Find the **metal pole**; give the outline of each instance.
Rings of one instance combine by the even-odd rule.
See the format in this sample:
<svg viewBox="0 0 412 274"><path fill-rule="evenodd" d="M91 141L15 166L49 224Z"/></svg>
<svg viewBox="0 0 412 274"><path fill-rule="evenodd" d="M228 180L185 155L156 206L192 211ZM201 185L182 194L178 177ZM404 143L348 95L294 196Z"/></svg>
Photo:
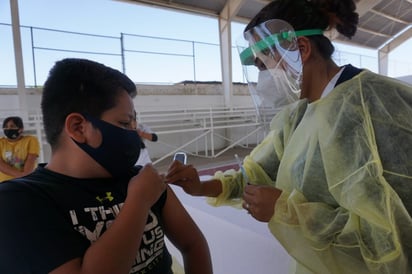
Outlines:
<svg viewBox="0 0 412 274"><path fill-rule="evenodd" d="M37 89L37 81L36 66L35 55L34 44L33 27L30 27L31 40L32 54L33 71L34 81L34 85Z"/></svg>
<svg viewBox="0 0 412 274"><path fill-rule="evenodd" d="M193 69L194 81L196 84L196 65L195 50L195 43L196 42L192 41L192 48L193 64Z"/></svg>
<svg viewBox="0 0 412 274"><path fill-rule="evenodd" d="M124 48L124 35L122 32L120 37L121 51L121 55L122 67L122 71L125 75L126 73L125 61Z"/></svg>
<svg viewBox="0 0 412 274"><path fill-rule="evenodd" d="M25 82L23 61L22 50L21 38L19 17L18 0L10 0L11 17L12 21L13 43L14 47L16 71L17 83L18 96L19 106L21 111L27 110L27 105L25 89Z"/></svg>

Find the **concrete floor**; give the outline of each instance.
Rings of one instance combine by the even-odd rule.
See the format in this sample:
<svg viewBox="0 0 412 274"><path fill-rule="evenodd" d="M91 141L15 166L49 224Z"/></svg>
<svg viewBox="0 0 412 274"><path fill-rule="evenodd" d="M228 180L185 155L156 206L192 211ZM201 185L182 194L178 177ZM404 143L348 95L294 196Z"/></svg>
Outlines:
<svg viewBox="0 0 412 274"><path fill-rule="evenodd" d="M273 236L267 227L267 223L259 222L253 218L244 210L240 208L228 206L214 207L208 204L205 197L197 197L188 195L179 187L172 185L171 187L181 202L198 226L204 235L208 243L212 258L213 270L214 274L230 274L234 273L243 274L266 274L270 273L277 274L287 274L293 261L281 245ZM236 153L241 160L251 152L252 148L245 148L237 147L229 150L216 158L208 158L190 155L188 157L188 163L197 168L202 180L207 178L218 170L222 171L231 168L238 169L238 164L234 156ZM167 239L167 244L168 248L176 260L182 265L183 261L180 253ZM165 160L154 165L161 172L166 172L169 165L170 161Z"/></svg>

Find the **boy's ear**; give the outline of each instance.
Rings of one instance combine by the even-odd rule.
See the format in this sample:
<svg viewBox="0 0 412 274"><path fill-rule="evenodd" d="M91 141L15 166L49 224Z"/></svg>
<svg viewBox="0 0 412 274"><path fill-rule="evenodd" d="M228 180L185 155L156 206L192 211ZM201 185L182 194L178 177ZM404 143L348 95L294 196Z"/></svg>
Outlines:
<svg viewBox="0 0 412 274"><path fill-rule="evenodd" d="M86 126L87 121L84 117L84 116L78 113L71 113L66 117L65 124L65 130L68 136L80 143L84 143L86 139Z"/></svg>
<svg viewBox="0 0 412 274"><path fill-rule="evenodd" d="M307 62L311 55L312 51L312 46L309 38L308 38L304 36L301 36L297 38L298 45L302 61L303 65L304 64Z"/></svg>

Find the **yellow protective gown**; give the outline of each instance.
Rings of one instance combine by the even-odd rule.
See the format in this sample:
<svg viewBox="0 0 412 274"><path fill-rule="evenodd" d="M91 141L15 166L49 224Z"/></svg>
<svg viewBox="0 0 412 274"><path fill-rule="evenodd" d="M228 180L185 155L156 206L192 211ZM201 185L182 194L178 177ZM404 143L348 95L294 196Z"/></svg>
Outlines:
<svg viewBox="0 0 412 274"><path fill-rule="evenodd" d="M271 133L245 158L244 165L247 175L252 183L273 185L283 191L275 206L275 213L268 225L272 233L299 264L298 269L306 269L305 273L336 274L391 273L395 274L412 273L412 87L395 80L368 71L364 71L354 78L339 85L327 96L309 105L305 99L289 106L276 115L271 124ZM243 192L244 180L241 173L232 170L224 173L216 173L215 177L222 181L223 193L209 202L216 206L239 200Z"/></svg>

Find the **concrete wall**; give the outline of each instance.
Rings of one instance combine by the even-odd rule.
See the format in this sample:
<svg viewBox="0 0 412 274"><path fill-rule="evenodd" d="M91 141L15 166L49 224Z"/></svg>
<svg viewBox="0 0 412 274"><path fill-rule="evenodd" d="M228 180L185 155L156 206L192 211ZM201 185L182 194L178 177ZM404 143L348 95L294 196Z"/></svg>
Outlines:
<svg viewBox="0 0 412 274"><path fill-rule="evenodd" d="M191 82L185 82L173 85L157 85L137 84L138 94L134 100L137 111L150 111L160 109L202 108L215 107L225 107L223 90L221 83L215 82L199 83L195 84ZM0 113L15 110L19 108L19 101L16 88L0 88ZM241 84L233 84L232 108L242 106L247 107L254 106L248 91L247 85ZM40 110L41 88L28 88L26 91L26 99L29 110Z"/></svg>
<svg viewBox="0 0 412 274"><path fill-rule="evenodd" d="M221 108L225 107L224 97L221 84L213 82L209 83L196 83L187 82L173 85L137 85L138 94L134 100L135 106L138 116L153 115L161 111L170 110L185 110L217 108ZM26 90L25 99L27 102L27 109L23 110L19 110L19 98L16 88L0 88L0 123L5 116L16 115L22 116L25 121L26 127L29 116L37 115L40 117L41 88L32 88ZM159 158L166 154L175 148L183 145L188 142L199 134L199 132L188 132L184 134L161 134L158 143L146 143L152 158ZM235 84L232 99L231 107L237 108L242 107L253 107L253 103L249 94L247 85L239 84ZM185 148L193 152L202 151L206 147L211 150L211 144L217 150L227 146L227 140L220 138L216 138L212 143L209 137L196 142ZM231 139L238 139L246 135L251 128L245 127L228 130L222 129L216 130L215 133ZM42 141L42 161L48 162L50 154L50 147L46 142L43 134L38 132L33 124L29 134L37 134ZM244 143L256 143L256 137L252 136L244 141Z"/></svg>
<svg viewBox="0 0 412 274"><path fill-rule="evenodd" d="M397 77L397 79L398 79L412 85L412 75L405 75L407 76Z"/></svg>
<svg viewBox="0 0 412 274"><path fill-rule="evenodd" d="M195 84L191 82L185 82L173 85L137 85L138 93L137 97L135 99L135 105L138 111L147 111L159 109L169 109L194 108L225 107L223 90L221 84L216 82L200 83ZM252 106L253 103L248 91L247 85L241 84L234 84L233 86L232 107L247 106Z"/></svg>

